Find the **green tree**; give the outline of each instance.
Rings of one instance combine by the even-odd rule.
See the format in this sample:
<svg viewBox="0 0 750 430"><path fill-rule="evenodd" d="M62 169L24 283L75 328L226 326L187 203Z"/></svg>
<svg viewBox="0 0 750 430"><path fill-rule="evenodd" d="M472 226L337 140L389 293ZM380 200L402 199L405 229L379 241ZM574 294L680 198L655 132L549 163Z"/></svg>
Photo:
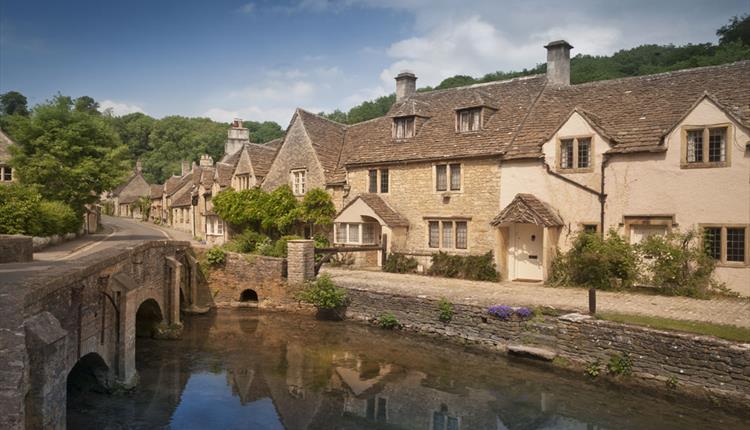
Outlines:
<svg viewBox="0 0 750 430"><path fill-rule="evenodd" d="M141 157L141 155L151 150L150 140L150 135L158 121L153 118L140 112L137 112L119 117L111 117L110 122L117 131L123 143L127 145L131 159L135 160Z"/></svg>
<svg viewBox="0 0 750 430"><path fill-rule="evenodd" d="M242 230L249 228L255 231L259 231L264 216L263 209L266 205L267 195L264 191L258 188L252 188L240 191L236 191L230 188L219 193L213 199L214 210L222 219L230 224L238 230Z"/></svg>
<svg viewBox="0 0 750 430"><path fill-rule="evenodd" d="M750 14L746 14L740 17L736 16L732 17L728 24L723 26L717 30L716 34L719 36L719 43L722 44L740 41L746 45L750 45Z"/></svg>
<svg viewBox="0 0 750 430"><path fill-rule="evenodd" d="M249 131L251 141L257 143L265 143L284 136L284 131L278 123L271 121L260 122L252 121L244 121L243 124Z"/></svg>
<svg viewBox="0 0 750 430"><path fill-rule="evenodd" d="M127 169L125 158L127 149L121 142L118 135L102 116L74 110L72 100L68 97L58 95L48 102L36 106L30 117L13 116L8 131L17 144L11 147L13 157L11 162L16 168L21 182L25 184L38 184L42 198L65 202L71 206L77 214L81 214L85 204L97 201L101 193L114 187L123 177Z"/></svg>
<svg viewBox="0 0 750 430"><path fill-rule="evenodd" d="M19 92L15 91L10 91L0 95L0 114L7 115L17 115L28 116L29 114L27 103L27 98Z"/></svg>
<svg viewBox="0 0 750 430"><path fill-rule="evenodd" d="M25 186L20 184L8 184L10 185L0 186L0 234L13 234L40 235L42 231L42 227L38 216L41 202L41 195L32 187Z"/></svg>
<svg viewBox="0 0 750 430"><path fill-rule="evenodd" d="M285 234L297 221L299 216L298 202L291 189L288 185L283 185L268 194L261 210L262 216L261 223L261 227L271 235Z"/></svg>
<svg viewBox="0 0 750 430"><path fill-rule="evenodd" d="M330 195L321 188L314 188L306 193L299 207L299 217L300 221L307 223L311 226L311 234L313 230L312 226L316 225L321 226L328 226L333 223L333 219L336 214L336 210Z"/></svg>
<svg viewBox="0 0 750 430"><path fill-rule="evenodd" d="M95 115L100 115L99 109L99 103L95 101L92 97L88 96L82 96L74 100L74 109L79 112L89 113Z"/></svg>

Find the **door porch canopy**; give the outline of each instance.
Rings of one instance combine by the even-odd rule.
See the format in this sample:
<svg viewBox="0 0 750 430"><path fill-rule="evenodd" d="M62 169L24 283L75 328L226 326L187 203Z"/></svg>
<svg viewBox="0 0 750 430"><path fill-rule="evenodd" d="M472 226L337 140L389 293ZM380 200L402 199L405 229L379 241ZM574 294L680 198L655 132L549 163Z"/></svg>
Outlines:
<svg viewBox="0 0 750 430"><path fill-rule="evenodd" d="M489 223L494 227L516 223L527 224L532 224L545 227L558 227L564 225L563 221L552 207L531 194L520 193Z"/></svg>

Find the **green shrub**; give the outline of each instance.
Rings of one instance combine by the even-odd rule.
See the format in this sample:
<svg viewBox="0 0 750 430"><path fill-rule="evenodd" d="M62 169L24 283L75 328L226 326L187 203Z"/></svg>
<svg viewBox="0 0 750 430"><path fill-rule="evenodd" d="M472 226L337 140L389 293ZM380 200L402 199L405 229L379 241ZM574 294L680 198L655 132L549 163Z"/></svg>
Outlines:
<svg viewBox="0 0 750 430"><path fill-rule="evenodd" d="M42 226L39 219L39 209L41 201L41 195L32 188L16 184L0 185L0 234L22 234L34 236L42 235Z"/></svg>
<svg viewBox="0 0 750 430"><path fill-rule="evenodd" d="M258 244L263 242L268 237L265 235L249 229L247 229L235 237L228 245L233 251L243 253L251 253L256 252Z"/></svg>
<svg viewBox="0 0 750 430"><path fill-rule="evenodd" d="M593 378L595 378L600 375L602 368L602 367L601 363L599 359L596 359L596 360L586 365L585 371L587 375Z"/></svg>
<svg viewBox="0 0 750 430"><path fill-rule="evenodd" d="M346 290L335 286L335 285L328 274L320 275L317 280L308 284L306 288L302 290L297 294L297 298L302 301L310 304L319 309L333 309L340 308L346 305L347 299L347 294Z"/></svg>
<svg viewBox="0 0 750 430"><path fill-rule="evenodd" d="M632 372L632 361L628 353L622 353L624 354L615 355L611 357L607 365L607 369L610 374L616 375L629 376Z"/></svg>
<svg viewBox="0 0 750 430"><path fill-rule="evenodd" d="M551 282L563 285L575 285L605 289L611 289L618 285L625 287L632 286L636 278L638 259L636 249L626 241L614 230L611 230L605 239L595 234L581 233L575 239L572 247L568 252L558 256L552 271ZM614 280L620 280L619 284L615 284Z"/></svg>
<svg viewBox="0 0 750 430"><path fill-rule="evenodd" d="M390 253L387 257L384 265L383 266L383 271L395 273L415 273L418 265L417 260L411 257L401 253Z"/></svg>
<svg viewBox="0 0 750 430"><path fill-rule="evenodd" d="M438 304L439 316L440 321L446 322L450 322L454 314L454 309L452 304L445 298L441 298Z"/></svg>
<svg viewBox="0 0 750 430"><path fill-rule="evenodd" d="M80 229L82 222L82 218L75 213L72 208L64 203L56 201L41 201L39 207L39 220L42 226L41 235L48 236L59 234L75 233Z"/></svg>
<svg viewBox="0 0 750 430"><path fill-rule="evenodd" d="M206 252L206 258L208 263L212 266L216 266L224 264L226 260L226 253L222 248L218 247L213 247Z"/></svg>
<svg viewBox="0 0 750 430"><path fill-rule="evenodd" d="M287 242L290 240L299 240L303 237L290 235L291 236L283 236L277 240L272 242L269 238L268 241L264 238L258 241L256 245L256 252L261 255L274 257L285 258L287 255Z"/></svg>
<svg viewBox="0 0 750 430"><path fill-rule="evenodd" d="M393 314L389 313L383 313L378 317L377 321L378 327L385 329L394 329L400 327L400 323Z"/></svg>
<svg viewBox="0 0 750 430"><path fill-rule="evenodd" d="M499 275L494 266L494 261L492 251L480 256L468 256L450 255L444 252L439 252L432 255L432 264L428 272L429 275L453 278L459 278L484 281L495 281L499 279Z"/></svg>
<svg viewBox="0 0 750 430"><path fill-rule="evenodd" d="M708 255L700 245L701 241L698 233L694 231L683 233L675 232L662 236L655 235L649 237L638 245L641 257L641 282L656 287L664 294L705 298L715 291L721 289L720 285L714 281L713 277L716 261Z"/></svg>

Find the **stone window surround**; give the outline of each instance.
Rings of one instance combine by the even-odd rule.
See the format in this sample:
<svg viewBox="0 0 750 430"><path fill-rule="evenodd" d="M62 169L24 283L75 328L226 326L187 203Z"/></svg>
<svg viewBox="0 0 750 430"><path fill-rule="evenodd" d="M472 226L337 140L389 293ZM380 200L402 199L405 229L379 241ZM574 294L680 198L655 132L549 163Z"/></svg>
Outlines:
<svg viewBox="0 0 750 430"><path fill-rule="evenodd" d="M452 253L466 253L470 252L471 246L469 233L471 217L442 217L438 216L434 217L427 216L423 217L425 225L425 248L428 252L433 253L436 251L448 251ZM446 248L442 246L443 238L443 222L453 222L453 247ZM457 240L456 239L457 233L456 222L466 222L466 248L457 248L456 245ZM436 247L430 247L430 232L429 223L431 222L439 222L439 227L438 238L440 246Z"/></svg>
<svg viewBox="0 0 750 430"><path fill-rule="evenodd" d="M433 194L464 194L464 178L465 170L463 162L453 161L433 162L431 166L432 176L432 190ZM460 165L460 190L450 190L451 176L451 165ZM437 188L437 165L446 165L446 190L439 191Z"/></svg>
<svg viewBox="0 0 750 430"><path fill-rule="evenodd" d="M717 267L735 267L740 268L750 266L750 224L734 223L728 223L724 224L720 223L699 223L698 225L701 232L706 228L713 227L721 229L721 259L717 261ZM745 249L744 262L727 261L727 228L745 228ZM703 245L702 236L701 237L701 245Z"/></svg>
<svg viewBox="0 0 750 430"><path fill-rule="evenodd" d="M305 194L307 190L306 176L307 172L307 168L299 168L297 169L291 169L289 175L290 179L290 183L294 196L301 196ZM300 193L296 182L296 178L297 174L300 174L299 188L302 188Z"/></svg>
<svg viewBox="0 0 750 430"><path fill-rule="evenodd" d="M733 128L731 123L719 123L717 124L691 125L682 125L680 133L681 146L680 165L681 169L691 169L710 168L731 167L731 162L732 144L734 137ZM726 128L725 145L726 157L725 161L713 162L708 162L709 130L713 128ZM687 162L687 135L689 131L694 131L697 130L703 130L703 162Z"/></svg>
<svg viewBox="0 0 750 430"><path fill-rule="evenodd" d="M621 226L624 226L624 237L630 244L631 236L631 225L645 225L666 226L668 233L672 231L673 227L677 227L678 225L675 221L675 214L651 214L649 215L623 215Z"/></svg>
<svg viewBox="0 0 750 430"><path fill-rule="evenodd" d="M591 173L594 171L595 149L595 135L591 134L587 134L583 135L558 136L556 140L556 170L560 173ZM561 164L562 158L562 141L573 139L573 155L572 166L578 166L578 139L590 139L589 158L590 162L589 167L585 168L571 167L573 168L563 168Z"/></svg>
<svg viewBox="0 0 750 430"><path fill-rule="evenodd" d="M595 234L599 234L600 232L600 223L597 221L592 221L590 222L580 222L578 225L579 231L582 232L586 230L584 229L588 226L594 226L595 228Z"/></svg>
<svg viewBox="0 0 750 430"><path fill-rule="evenodd" d="M467 107L459 108L455 110L454 125L455 132L460 134L473 133L481 132L484 128L484 107L480 106L476 106L472 107ZM478 111L479 119L479 128L471 130L461 130L461 123L460 118L462 112L474 111L474 110Z"/></svg>
<svg viewBox="0 0 750 430"><path fill-rule="evenodd" d="M390 192L392 181L392 170L386 166L381 168L371 168L367 170L367 176L368 180L367 187L368 193L372 193L370 183L371 179L370 172L375 171L376 182L375 187L376 190L375 193L380 194L390 194ZM388 177L387 183L388 187L387 191L382 191L382 174L383 170L388 172L387 178Z"/></svg>
<svg viewBox="0 0 750 430"><path fill-rule="evenodd" d="M364 235L363 234L363 224L372 224L374 230L377 223L373 222L362 222L358 223L348 222L336 222L333 227L334 227L333 235L334 243L339 244L346 244L369 245L374 245L378 244L378 239L377 235L373 234L374 241L370 243L363 242ZM358 241L350 241L348 235L349 237L349 225L358 225ZM339 230L341 225L346 225L345 233L346 239L344 242L338 240L338 236Z"/></svg>

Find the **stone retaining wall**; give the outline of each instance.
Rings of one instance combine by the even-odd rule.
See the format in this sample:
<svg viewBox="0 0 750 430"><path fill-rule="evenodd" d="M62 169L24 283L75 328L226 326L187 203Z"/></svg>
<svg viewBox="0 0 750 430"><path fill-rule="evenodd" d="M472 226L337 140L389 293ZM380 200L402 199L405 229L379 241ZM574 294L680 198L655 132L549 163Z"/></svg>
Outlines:
<svg viewBox="0 0 750 430"><path fill-rule="evenodd" d="M33 242L31 237L19 235L0 235L0 263L23 262L28 262L33 260Z"/></svg>
<svg viewBox="0 0 750 430"><path fill-rule="evenodd" d="M594 319L584 315L574 314L559 317L545 316L525 321L515 320L503 321L488 314L486 308L472 305L453 304L455 313L449 324L439 321L438 301L424 298L395 295L355 289L349 289L350 304L347 310L347 318L370 321L387 312L393 314L406 330L447 337L485 348L507 352L508 347L525 346L541 348L555 353L557 358L554 362L580 371L598 359L603 368L611 357L625 353L631 355L633 375L616 377L619 383L642 385L664 389L677 390L696 397L719 399L732 406L750 407L750 345L723 340L711 337L664 331Z"/></svg>

